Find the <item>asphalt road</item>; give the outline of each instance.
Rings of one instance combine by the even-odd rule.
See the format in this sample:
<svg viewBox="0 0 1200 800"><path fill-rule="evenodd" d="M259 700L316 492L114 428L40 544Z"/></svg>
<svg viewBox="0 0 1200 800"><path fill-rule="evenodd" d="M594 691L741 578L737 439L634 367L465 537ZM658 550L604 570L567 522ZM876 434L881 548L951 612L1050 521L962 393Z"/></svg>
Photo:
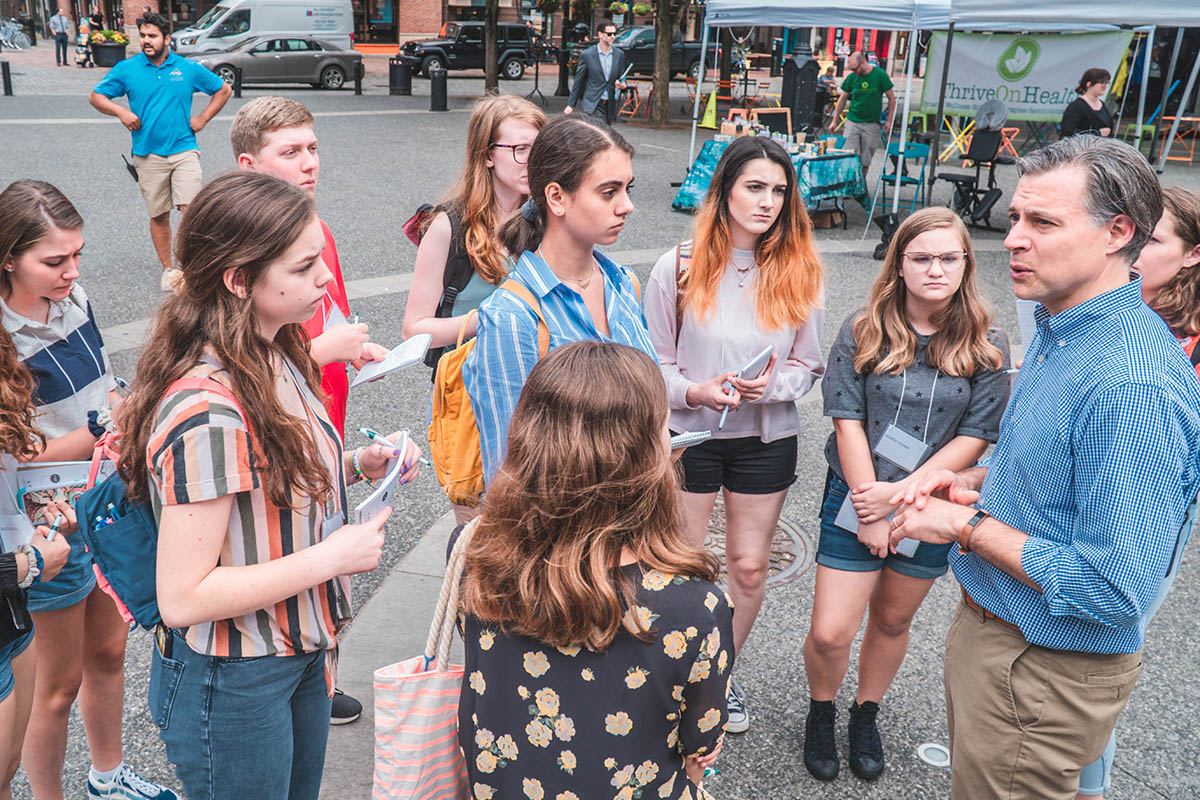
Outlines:
<svg viewBox="0 0 1200 800"><path fill-rule="evenodd" d="M449 113L429 114L426 99L293 90L279 92L305 102L315 113L323 163L317 206L337 238L344 275L360 295L350 302L379 342L397 343L415 249L399 229L420 203L438 200L461 165L469 96L482 89L482 81L462 78L452 83ZM749 694L753 724L749 734L731 738L709 789L722 798L798 797L931 798L949 796L948 772L922 764L913 754L918 743L946 739L941 681L941 646L958 590L952 578L939 581L914 622L910 654L885 702L880 719L890 760L883 780L869 785L848 776L819 789L802 767L798 737L807 711L800 649L808 627L813 572L769 592L758 625L736 669ZM127 378L135 373L139 322L152 316L161 296L141 198L119 157L130 150L128 134L115 120L96 115L81 94L47 92L0 99L0 186L23 176L54 182L76 205L85 219L86 246L81 281L109 338L115 370ZM1200 717L1193 610L1200 602L1195 548L1187 555L1172 594L1150 631L1141 682L1119 724L1120 748L1112 799L1200 797L1196 720ZM687 235L691 218L670 210L670 201L687 164L688 132L623 125L620 129L635 145L636 211L611 252L645 277L656 256ZM849 229L819 232L828 270L825 339L830 342L842 319L860 305L880 265L868 255L876 234L860 240L867 214L851 203ZM354 391L347 426L409 427L422 442L429 394L427 372L416 366L407 373ZM431 474L424 474L400 494L379 571L354 578L354 606L361 608L387 573L447 506ZM146 776L174 782L144 702L150 639L139 631L129 638L124 740L127 760ZM830 429L814 393L801 403L800 478L787 499L784 515L814 535L825 470L822 447ZM980 283L1016 344L1016 320L1000 233L978 233ZM198 136L204 174L210 178L234 166L228 143L229 120L242 101L236 100ZM83 796L88 755L78 714L73 716L65 774L68 796ZM1198 186L1197 171L1173 164L1164 182ZM853 662L838 703L843 727L854 684ZM396 625L426 625L396 608ZM13 791L18 799L31 796L19 775ZM1001 176L1007 197L1015 178L1010 169ZM945 203L950 191L942 184L934 199ZM246 100L265 91L247 89Z"/></svg>

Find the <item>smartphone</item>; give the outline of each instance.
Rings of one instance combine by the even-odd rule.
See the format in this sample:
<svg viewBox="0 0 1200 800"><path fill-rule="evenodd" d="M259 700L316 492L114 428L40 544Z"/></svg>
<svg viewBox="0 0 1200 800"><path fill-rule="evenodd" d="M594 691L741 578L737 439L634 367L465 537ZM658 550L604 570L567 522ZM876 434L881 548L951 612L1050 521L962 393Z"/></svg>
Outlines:
<svg viewBox="0 0 1200 800"><path fill-rule="evenodd" d="M671 437L671 449L674 450L683 448L698 444L711 438L713 434L711 430L697 432L689 432L681 433Z"/></svg>
<svg viewBox="0 0 1200 800"><path fill-rule="evenodd" d="M760 377L762 373L766 368L773 353L773 346L769 345L743 365L738 371L739 377L744 380L754 380Z"/></svg>

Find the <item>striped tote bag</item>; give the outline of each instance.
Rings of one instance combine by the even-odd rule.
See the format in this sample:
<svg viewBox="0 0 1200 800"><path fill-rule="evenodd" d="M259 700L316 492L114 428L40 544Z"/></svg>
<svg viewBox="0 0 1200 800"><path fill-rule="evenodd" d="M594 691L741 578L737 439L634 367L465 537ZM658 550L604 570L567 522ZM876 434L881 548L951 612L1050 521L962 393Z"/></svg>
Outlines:
<svg viewBox="0 0 1200 800"><path fill-rule="evenodd" d="M458 741L457 718L463 666L449 664L449 654L459 607L459 588L464 566L464 550L474 531L476 521L472 521L462 531L451 553L423 655L377 669L374 674L375 747L373 799L403 798L410 800L469 800L466 763Z"/></svg>

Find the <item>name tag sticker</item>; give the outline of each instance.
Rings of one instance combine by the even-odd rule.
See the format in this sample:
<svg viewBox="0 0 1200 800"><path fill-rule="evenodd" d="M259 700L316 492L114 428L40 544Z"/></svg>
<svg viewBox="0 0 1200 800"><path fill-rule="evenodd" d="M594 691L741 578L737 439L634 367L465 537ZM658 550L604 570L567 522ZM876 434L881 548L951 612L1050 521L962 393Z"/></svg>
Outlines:
<svg viewBox="0 0 1200 800"><path fill-rule="evenodd" d="M890 423L872 452L910 474L920 465L930 450L929 446L921 440L903 431L894 424Z"/></svg>

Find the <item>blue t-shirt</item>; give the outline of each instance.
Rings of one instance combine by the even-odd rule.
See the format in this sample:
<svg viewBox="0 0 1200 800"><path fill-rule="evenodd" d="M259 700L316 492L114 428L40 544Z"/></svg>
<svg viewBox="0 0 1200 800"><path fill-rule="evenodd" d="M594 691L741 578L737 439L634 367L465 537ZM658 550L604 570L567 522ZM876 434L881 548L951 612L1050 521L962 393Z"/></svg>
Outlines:
<svg viewBox="0 0 1200 800"><path fill-rule="evenodd" d="M162 65L154 66L143 52L119 62L95 87L96 92L111 99L128 95L131 111L142 121L140 129L132 132L132 153L141 156L152 154L167 156L197 148L196 139L190 124L193 93L200 90L211 96L224 85L222 79L205 67L169 51Z"/></svg>

